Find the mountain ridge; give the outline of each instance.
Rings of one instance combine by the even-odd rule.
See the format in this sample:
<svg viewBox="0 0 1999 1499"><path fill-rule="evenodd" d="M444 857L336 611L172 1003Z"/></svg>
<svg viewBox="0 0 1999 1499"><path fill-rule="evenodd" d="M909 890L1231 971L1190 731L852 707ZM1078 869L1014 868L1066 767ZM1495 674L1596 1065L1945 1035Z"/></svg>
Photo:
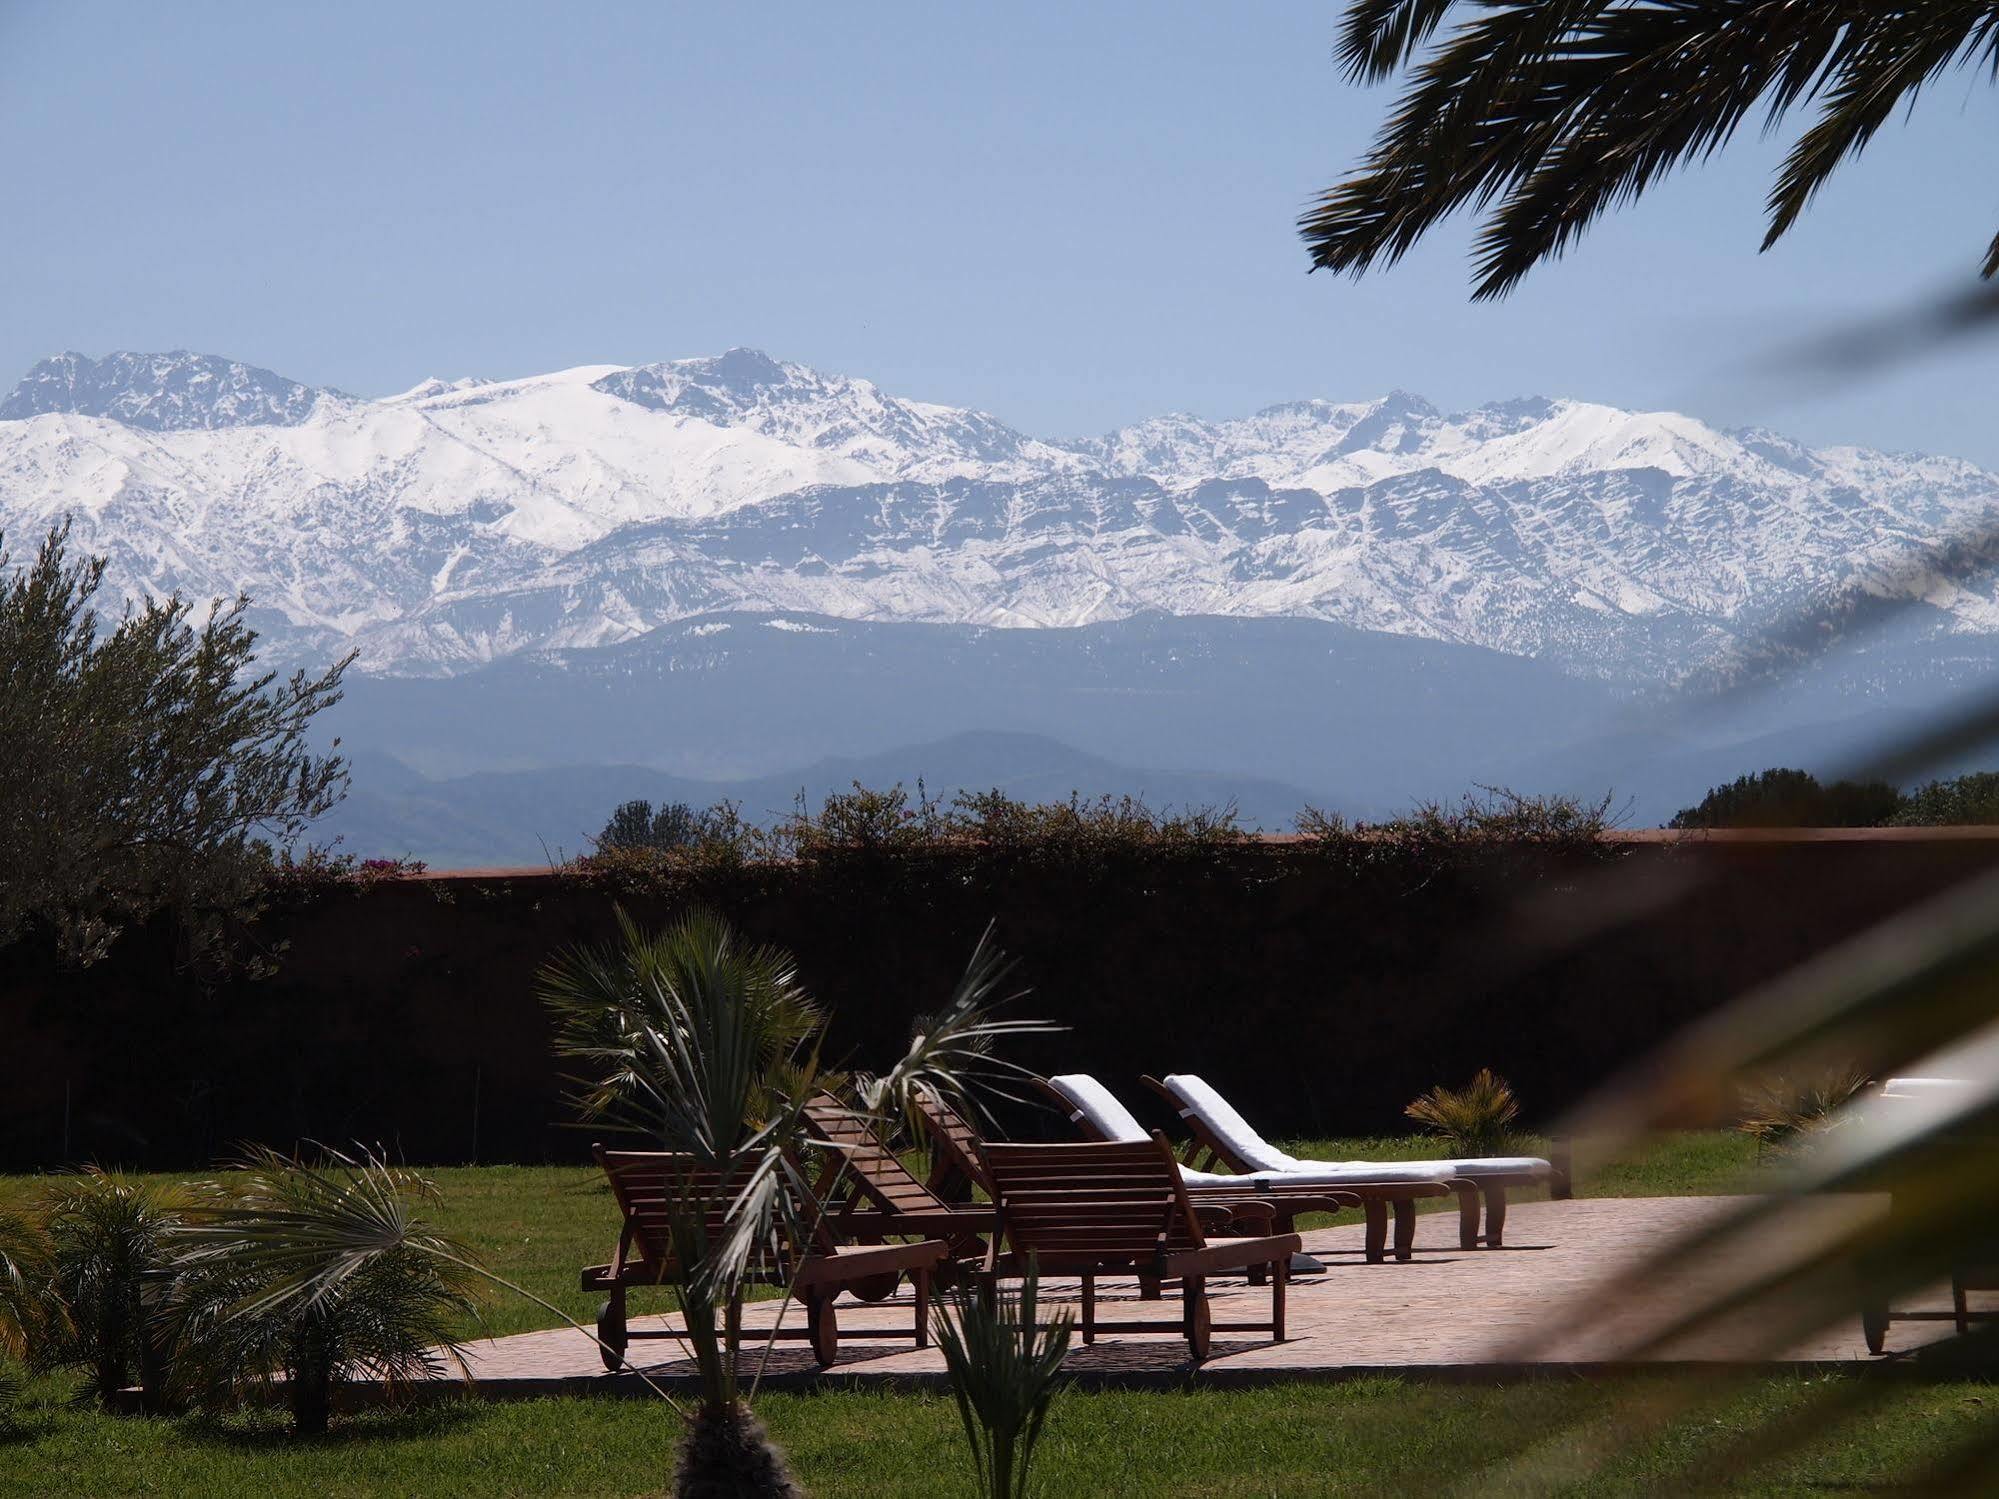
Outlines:
<svg viewBox="0 0 1999 1499"><path fill-rule="evenodd" d="M1233 807L1246 825L1283 831L1311 797L1302 788L1251 774L1151 770L1120 764L1044 735L1016 731L964 730L938 739L864 754L829 755L797 767L731 780L692 778L637 764L572 764L427 777L380 753L357 757L350 796L312 827L312 841L363 857L417 857L437 868L541 864L591 851L591 840L622 801L685 802L699 811L728 800L752 823L767 825L789 814L800 797L812 809L856 783L880 790L900 784L913 802L921 779L925 794L947 806L960 794L995 790L1030 803L1131 794L1159 812Z"/></svg>
<svg viewBox="0 0 1999 1499"><path fill-rule="evenodd" d="M1924 601L1940 634L1999 635L1999 594L1988 559L1949 550L1999 507L1999 478L1961 460L1804 445L1759 427L1728 431L1676 413L1633 412L1569 398L1517 397L1450 414L1405 390L1363 402L1282 402L1240 419L1159 416L1095 438L1044 441L982 413L889 395L871 382L735 349L716 356L632 366L594 365L512 380L433 380L377 401L351 397L208 354L62 356L37 366L0 407L0 528L13 535L73 516L77 545L110 555L110 586L129 595L252 596L272 655L304 662L358 646L366 672L439 676L523 652L601 647L717 610L790 610L863 621L1061 629L1139 614L1310 618L1545 659L1580 674L1637 685L1733 668L1770 631L1861 600Z"/></svg>

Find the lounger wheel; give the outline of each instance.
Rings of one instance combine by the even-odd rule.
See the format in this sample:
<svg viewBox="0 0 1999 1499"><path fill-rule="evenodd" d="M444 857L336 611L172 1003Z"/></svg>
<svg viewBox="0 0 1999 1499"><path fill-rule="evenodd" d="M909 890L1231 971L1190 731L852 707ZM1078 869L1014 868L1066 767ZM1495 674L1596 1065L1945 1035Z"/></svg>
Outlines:
<svg viewBox="0 0 1999 1499"><path fill-rule="evenodd" d="M1884 1304L1869 1302L1862 1308L1862 1326L1866 1345L1870 1354L1878 1355L1883 1352L1890 1319L1888 1309Z"/></svg>
<svg viewBox="0 0 1999 1499"><path fill-rule="evenodd" d="M900 1282L901 1276L899 1271L891 1271L848 1282L845 1288L859 1300L872 1303L886 1300L894 1294ZM884 1241L877 1235L856 1236L854 1242L863 1245L879 1245Z"/></svg>
<svg viewBox="0 0 1999 1499"><path fill-rule="evenodd" d="M1183 1284L1186 1335L1192 1360L1197 1364L1205 1361L1211 1351L1212 1317L1202 1277L1188 1276Z"/></svg>
<svg viewBox="0 0 1999 1499"><path fill-rule="evenodd" d="M859 1300L872 1303L886 1300L894 1294L901 1280L901 1273L896 1270L848 1282L845 1288Z"/></svg>
<svg viewBox="0 0 1999 1499"><path fill-rule="evenodd" d="M811 1348L820 1366L832 1366L836 1361L838 1349L837 1318L831 1295L815 1295L809 1299L807 1307L807 1322Z"/></svg>
<svg viewBox="0 0 1999 1499"><path fill-rule="evenodd" d="M615 1372L622 1367L629 1341L623 1309L611 1300L606 1300L600 1307L596 1321L600 1358L606 1370Z"/></svg>

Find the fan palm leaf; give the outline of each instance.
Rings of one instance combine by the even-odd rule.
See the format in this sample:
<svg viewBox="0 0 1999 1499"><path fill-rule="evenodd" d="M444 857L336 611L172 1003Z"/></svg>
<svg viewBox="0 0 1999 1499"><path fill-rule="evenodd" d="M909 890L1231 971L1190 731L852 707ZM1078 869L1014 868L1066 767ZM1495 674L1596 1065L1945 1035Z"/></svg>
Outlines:
<svg viewBox="0 0 1999 1499"><path fill-rule="evenodd" d="M482 1272L469 1248L429 1227L413 1209L436 1195L428 1179L372 1156L329 1151L315 1163L256 1148L235 1172L209 1188L210 1203L178 1232L171 1287L162 1312L175 1333L177 1377L188 1392L214 1400L282 1372L299 1431L323 1431L334 1384L364 1374L389 1386L441 1377L452 1367L467 1372L453 1327L459 1314L474 1311Z"/></svg>
<svg viewBox="0 0 1999 1499"><path fill-rule="evenodd" d="M908 1122L913 1134L920 1136L918 1105L924 1093L935 1094L962 1112L989 1119L987 1096L1018 1100L1025 1096L1015 1086L1034 1076L1033 1070L999 1052L1001 1045L1026 1035L1058 1032L1067 1028L1045 1020L1001 1016L1002 1008L1026 996L1027 990L1010 983L1015 965L994 941L994 927L988 924L945 1005L935 1013L916 1018L908 1050L886 1074L860 1077L856 1091L864 1111L881 1121Z"/></svg>
<svg viewBox="0 0 1999 1499"><path fill-rule="evenodd" d="M436 1186L421 1174L391 1165L375 1151L322 1149L319 1160L303 1161L258 1146L246 1152L240 1173L205 1185L172 1237L166 1319L176 1332L190 1385L210 1392L281 1366L287 1329L335 1308L353 1329L352 1346L371 1350L353 1364L394 1379L433 1377L452 1366L464 1372L462 1350L445 1316L476 1309L475 1293L482 1283L522 1296L576 1330L595 1337L554 1304L487 1268L472 1248L433 1227L418 1210L436 1199ZM648 1378L653 1392L674 1403ZM368 1295L351 1295L359 1281Z"/></svg>

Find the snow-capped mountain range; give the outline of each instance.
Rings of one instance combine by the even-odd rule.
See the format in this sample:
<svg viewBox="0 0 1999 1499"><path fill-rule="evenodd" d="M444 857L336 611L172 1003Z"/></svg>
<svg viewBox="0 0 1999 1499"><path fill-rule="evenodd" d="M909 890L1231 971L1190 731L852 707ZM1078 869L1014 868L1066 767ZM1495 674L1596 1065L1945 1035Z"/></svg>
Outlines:
<svg viewBox="0 0 1999 1499"><path fill-rule="evenodd" d="M56 517L72 516L78 545L111 557L111 585L133 594L252 595L270 649L302 661L358 646L364 671L432 676L527 651L612 645L701 614L781 610L859 621L1060 628L1141 614L1304 618L1545 658L1585 675L1654 681L1730 660L1772 626L1878 599L1918 599L1926 630L1999 636L1999 596L1981 535L1999 513L1999 476L1954 459L1800 445L1768 431L1722 431L1685 416L1534 397L1449 415L1403 392L1361 402L1302 401L1230 421L1168 415L1089 440L1038 440L985 414L891 396L873 385L741 350L641 367L592 366L519 380L432 380L382 400L317 389L241 363L199 354L62 355L36 366L0 407L0 527L17 553Z"/></svg>

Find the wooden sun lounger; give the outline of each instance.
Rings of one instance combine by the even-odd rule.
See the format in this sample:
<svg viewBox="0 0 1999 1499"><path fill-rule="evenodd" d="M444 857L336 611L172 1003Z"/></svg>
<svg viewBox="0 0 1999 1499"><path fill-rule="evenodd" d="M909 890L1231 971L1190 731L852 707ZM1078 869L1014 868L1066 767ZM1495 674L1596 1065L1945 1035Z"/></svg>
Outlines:
<svg viewBox="0 0 1999 1499"><path fill-rule="evenodd" d="M1276 1202L1306 1198L1341 1198L1340 1207L1359 1206L1364 1216L1364 1257L1369 1264L1383 1263L1390 1251L1389 1220L1393 1220L1393 1258L1406 1262L1412 1258L1416 1223L1415 1203L1418 1198L1447 1195L1451 1189L1440 1181L1392 1181L1328 1186L1323 1184L1287 1182L1273 1172L1246 1173L1242 1195ZM1034 1086L1087 1140L1104 1138L1090 1120L1058 1089L1044 1079L1034 1079ZM1234 1189L1202 1187L1198 1191L1228 1193ZM1330 1211L1334 1209L1301 1206L1298 1211Z"/></svg>
<svg viewBox="0 0 1999 1499"><path fill-rule="evenodd" d="M1213 1331L1269 1332L1275 1341L1285 1341L1285 1302L1289 1260L1302 1246L1296 1233L1243 1238L1207 1238L1190 1200L1169 1144L1157 1132L1149 1142L1051 1144L987 1143L981 1157L996 1195L999 1229L981 1272L988 1289L1000 1278L1022 1276L1031 1264L1042 1275L1077 1275L1081 1281L1080 1333L1086 1346L1096 1340L1095 1293L1097 1277L1107 1274L1181 1281L1182 1315L1178 1320L1117 1321L1117 1332L1180 1332L1195 1362L1208 1358ZM1271 1285L1269 1320L1214 1323L1204 1285L1208 1274L1260 1268Z"/></svg>
<svg viewBox="0 0 1999 1499"><path fill-rule="evenodd" d="M607 1293L597 1324L604 1367L616 1371L631 1340L685 1336L667 1328L632 1329L627 1323L626 1302L628 1288L672 1285L680 1271L671 1242L675 1204L698 1205L711 1242L725 1231L727 1211L747 1177L748 1166L704 1164L692 1155L667 1152L614 1151L592 1146L624 1218L612 1261L581 1271L580 1288ZM776 1338L807 1338L820 1365L831 1365L837 1356L839 1332L834 1302L840 1291L872 1277L910 1275L915 1293L914 1326L852 1329L850 1337L912 1337L917 1347L927 1346L931 1275L949 1249L940 1239L864 1246L836 1243L823 1213L816 1215L810 1244L802 1249L778 1235L766 1264L754 1267L749 1278L757 1284L792 1285L806 1306L806 1326L777 1329ZM725 1332L732 1346L741 1338L741 1295L725 1309Z"/></svg>
<svg viewBox="0 0 1999 1499"><path fill-rule="evenodd" d="M1249 1186L1239 1189L1182 1183L1206 1227L1231 1224L1265 1234L1295 1232L1297 1216L1309 1213L1332 1213L1360 1205L1358 1197L1337 1192L1301 1191L1259 1195ZM933 1162L929 1186L940 1193L958 1191L968 1195L974 1188L992 1195L991 1183L984 1178L981 1135L954 1108L932 1094L919 1100L919 1111L932 1143ZM1291 1271L1322 1271L1325 1267L1302 1253L1294 1261Z"/></svg>
<svg viewBox="0 0 1999 1499"><path fill-rule="evenodd" d="M875 1243L894 1237L936 1237L949 1246L949 1257L939 1268L939 1283L949 1282L954 1261L976 1261L987 1251L984 1237L994 1229L994 1211L990 1206L948 1201L915 1177L869 1124L830 1093L821 1092L805 1105L805 1122L814 1136L832 1147L817 1189L823 1199L839 1198L829 1210L830 1231L842 1242ZM859 1283L850 1289L863 1300L881 1300L893 1292L897 1280L892 1274L883 1280Z"/></svg>
<svg viewBox="0 0 1999 1499"><path fill-rule="evenodd" d="M1546 1163L1525 1170L1471 1169L1463 1163L1453 1163L1458 1174L1447 1186L1458 1197L1460 1246L1464 1251L1478 1248L1482 1241L1488 1248L1502 1248L1509 1187L1548 1184L1552 1172ZM1195 1147L1187 1153L1190 1162L1206 1157L1233 1172L1255 1174L1267 1169L1242 1155L1168 1084L1147 1074L1140 1080L1173 1108L1188 1130ZM1484 1230L1480 1226L1481 1198L1484 1206Z"/></svg>
<svg viewBox="0 0 1999 1499"><path fill-rule="evenodd" d="M1971 1309L1968 1293L1999 1290L1999 1237L1995 1237L1974 1260L1951 1267L1952 1311L1897 1309L1870 1285L1863 1289L1861 1316L1864 1336L1870 1354L1883 1354L1890 1325L1898 1321L1951 1321L1958 1336L1969 1334L1973 1323L1999 1321L1999 1312ZM1949 1096L1972 1085L1965 1079L1908 1076L1887 1078L1873 1094L1873 1108L1902 1108L1928 1097ZM1956 1151L1988 1151L1993 1147L1989 1136L1964 1134L1953 1130L1940 1138L1941 1148ZM1889 1192L1889 1214L1906 1211L1906 1204L1893 1191Z"/></svg>

